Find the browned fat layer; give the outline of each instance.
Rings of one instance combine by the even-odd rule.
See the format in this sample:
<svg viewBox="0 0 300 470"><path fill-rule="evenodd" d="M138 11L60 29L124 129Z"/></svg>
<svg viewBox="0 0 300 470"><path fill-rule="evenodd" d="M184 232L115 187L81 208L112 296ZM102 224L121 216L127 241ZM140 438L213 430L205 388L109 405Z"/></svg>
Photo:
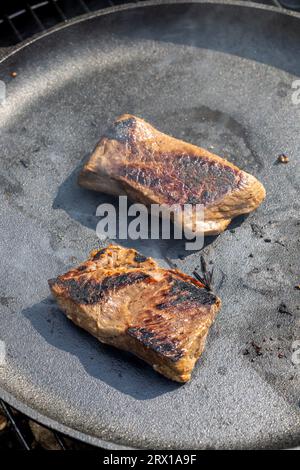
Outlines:
<svg viewBox="0 0 300 470"><path fill-rule="evenodd" d="M165 299L166 300L156 305L157 310L162 310L181 305L183 307L182 303L186 303L186 307L190 307L191 302L194 303L199 304L199 306L208 305L213 305L216 303L217 299L215 295L203 288L200 288L188 282L177 279L171 281L172 283L171 287L164 295Z"/></svg>
<svg viewBox="0 0 300 470"><path fill-rule="evenodd" d="M164 336L162 337L157 336L154 332L143 327L132 327L127 330L127 332L130 336L135 338L142 344L147 348L150 348L156 352L164 356L168 357L171 361L175 362L179 360L183 356L184 352L182 349L177 348L175 341L169 340Z"/></svg>
<svg viewBox="0 0 300 470"><path fill-rule="evenodd" d="M201 204L208 206L221 198L230 191L237 189L240 185L242 173L228 165L203 157L200 158L188 155L172 155L171 159L169 155L164 154L160 156L160 163L165 162L164 166L168 166L168 172L165 172L163 167L158 166L154 169L146 166L142 166L138 163L127 164L118 166L118 175L126 180L132 181L140 185L153 190L163 198L163 202L167 204ZM166 162L170 160L169 164Z"/></svg>
<svg viewBox="0 0 300 470"><path fill-rule="evenodd" d="M108 276L99 281L82 276L77 278L58 278L57 283L59 286L65 289L72 300L81 304L94 304L98 302L107 294L118 289L140 282L149 278L149 275L142 272L130 272L128 273Z"/></svg>

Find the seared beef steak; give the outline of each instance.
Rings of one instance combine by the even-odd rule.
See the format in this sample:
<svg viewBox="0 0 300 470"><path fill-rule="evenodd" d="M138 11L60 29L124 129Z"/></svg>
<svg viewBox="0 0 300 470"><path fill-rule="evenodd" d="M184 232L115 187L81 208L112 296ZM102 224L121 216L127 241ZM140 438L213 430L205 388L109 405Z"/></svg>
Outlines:
<svg viewBox="0 0 300 470"><path fill-rule="evenodd" d="M265 197L265 190L262 184L254 177L227 161L201 148L161 133L143 120L131 115L122 115L113 125L102 138L79 176L79 184L90 189L116 195L128 195L132 200L150 205L155 203L170 206L174 204L204 204L204 223L197 225L197 232L211 235L220 233L227 227L233 217L250 212L257 208ZM187 228L194 229L194 217L186 223Z"/></svg>
<svg viewBox="0 0 300 470"><path fill-rule="evenodd" d="M221 305L220 300L212 293L207 291L201 283L193 278L178 271L160 268L154 260L144 257L132 249L126 249L111 244L106 248L92 252L88 260L76 268L57 278L49 281L50 288L61 309L72 321L92 334L103 342L131 352L148 362L156 370L170 379L181 382L188 382L195 364L204 349L207 333Z"/></svg>

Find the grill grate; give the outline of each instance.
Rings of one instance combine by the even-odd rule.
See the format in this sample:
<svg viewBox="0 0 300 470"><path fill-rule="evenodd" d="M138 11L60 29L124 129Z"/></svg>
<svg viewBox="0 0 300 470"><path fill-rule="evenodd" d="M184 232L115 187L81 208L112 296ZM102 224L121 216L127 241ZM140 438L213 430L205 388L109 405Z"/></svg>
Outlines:
<svg viewBox="0 0 300 470"><path fill-rule="evenodd" d="M46 30L60 23L80 15L120 4L129 3L134 0L52 0L36 1L38 0L18 1L1 2L0 11L0 47L14 45L33 35Z"/></svg>
<svg viewBox="0 0 300 470"><path fill-rule="evenodd" d="M20 444L21 444L22 448L26 450L30 450L30 446L28 442L27 443L27 439L21 430L13 414L13 412L10 406L1 400L0 404L1 404L2 409L9 421L17 437Z"/></svg>
<svg viewBox="0 0 300 470"><path fill-rule="evenodd" d="M16 44L33 35L46 30L60 23L80 15L120 4L135 2L139 0L45 0L41 1L35 0L11 0L6 2L1 2L0 9L0 47L10 46ZM300 9L300 0L253 0L260 3L281 7L280 2L290 2L294 3L290 8L296 9L295 4L296 3ZM285 5L287 9L290 6Z"/></svg>
<svg viewBox="0 0 300 470"><path fill-rule="evenodd" d="M7 418L9 422L13 432L17 439L20 446L23 450L31 450L32 446L30 443L31 440L28 435L28 430L24 429L24 427L20 421L20 414L16 416L12 407L6 403L0 400L0 408ZM54 435L58 445L61 450L66 450L66 446L64 441L64 437L59 433L53 430L53 435Z"/></svg>

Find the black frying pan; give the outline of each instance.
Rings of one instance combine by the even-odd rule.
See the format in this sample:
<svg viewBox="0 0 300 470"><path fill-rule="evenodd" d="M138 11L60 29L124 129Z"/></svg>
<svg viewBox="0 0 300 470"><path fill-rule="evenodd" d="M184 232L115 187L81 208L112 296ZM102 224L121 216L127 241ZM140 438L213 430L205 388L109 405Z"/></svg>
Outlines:
<svg viewBox="0 0 300 470"><path fill-rule="evenodd" d="M1 136L0 203L1 251L0 284L0 337L6 347L6 363L0 367L0 397L39 421L66 433L97 445L157 448L273 448L298 445L300 439L299 366L292 361L292 346L299 337L299 292L294 288L299 282L299 191L300 105L292 103L292 83L300 74L300 23L298 15L242 2L148 2L109 10L74 21L13 50L0 64L0 78L7 83L7 101L0 108ZM66 320L49 295L47 280L85 259L91 248L100 245L95 233L97 204L111 198L79 188L75 180L84 158L92 149L109 122L125 111L141 116L163 131L213 150L260 178L267 190L266 202L246 219L237 221L221 236L207 240L203 253L215 266L215 287L223 302L223 308L210 334L206 351L196 368L191 383L181 386L164 379L139 360L101 344ZM163 242L127 243L162 261L169 257L185 272L190 273L199 263L199 253L184 253L182 245ZM276 164L277 155L283 152L289 156L288 165ZM17 71L16 79L9 75Z"/></svg>

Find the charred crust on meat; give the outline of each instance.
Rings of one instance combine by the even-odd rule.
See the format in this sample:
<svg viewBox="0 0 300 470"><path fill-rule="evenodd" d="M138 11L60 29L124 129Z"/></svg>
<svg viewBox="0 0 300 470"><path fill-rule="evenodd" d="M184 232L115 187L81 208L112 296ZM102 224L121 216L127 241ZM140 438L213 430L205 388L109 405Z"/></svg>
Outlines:
<svg viewBox="0 0 300 470"><path fill-rule="evenodd" d="M160 337L154 332L143 327L132 327L127 329L127 333L132 337L136 339L146 347L151 349L157 353L161 355L166 356L174 362L178 361L184 354L184 350L178 349L174 341L168 340L164 337Z"/></svg>
<svg viewBox="0 0 300 470"><path fill-rule="evenodd" d="M132 134L136 126L136 120L133 116L129 118L117 121L111 126L109 128L104 135L105 138L115 140L121 143L128 143L133 144L133 139Z"/></svg>
<svg viewBox="0 0 300 470"><path fill-rule="evenodd" d="M142 263L146 261L147 261L148 258L141 254L137 252L135 255L134 260L137 263Z"/></svg>
<svg viewBox="0 0 300 470"><path fill-rule="evenodd" d="M98 250L95 254L92 259L94 260L98 260L102 255L106 253L107 249L105 248Z"/></svg>
<svg viewBox="0 0 300 470"><path fill-rule="evenodd" d="M166 300L156 305L157 310L162 310L177 306L181 304L186 302L191 303L191 302L196 303L202 306L206 305L210 306L215 304L217 300L216 296L210 292L205 289L197 287L193 284L178 279L174 279L170 289L165 295Z"/></svg>
<svg viewBox="0 0 300 470"><path fill-rule="evenodd" d="M146 187L153 188L158 186L162 180L163 176L157 174L156 170L148 168L142 168L133 164L127 164L129 165L120 166L118 169L119 175L125 177L123 178L128 179Z"/></svg>
<svg viewBox="0 0 300 470"><path fill-rule="evenodd" d="M106 295L121 288L143 281L149 278L148 274L141 272L131 272L123 274L104 277L100 282L93 279L87 279L84 275L77 278L67 278L65 279L59 278L49 286L51 287L55 283L60 287L65 289L72 300L81 304L94 304L100 301Z"/></svg>
<svg viewBox="0 0 300 470"><path fill-rule="evenodd" d="M114 276L109 276L103 279L102 283L103 285L104 290L110 290L117 289L131 285L137 282L143 281L149 278L149 275L143 272L129 272L127 273Z"/></svg>
<svg viewBox="0 0 300 470"><path fill-rule="evenodd" d="M157 157L166 162L170 162L168 173L162 172L157 168L151 168L148 166L141 167L133 162L125 165L119 165L117 170L120 177L124 179L154 190L164 198L166 203L171 204L177 203L182 204L188 203L193 204L201 204L208 206L224 196L229 192L239 188L242 180L242 173L229 165L221 164L203 156L202 158L187 154L165 153ZM156 158L152 151L152 158L155 162Z"/></svg>
<svg viewBox="0 0 300 470"><path fill-rule="evenodd" d="M81 272L86 270L87 269L87 265L85 264L79 266L75 269L79 272Z"/></svg>

